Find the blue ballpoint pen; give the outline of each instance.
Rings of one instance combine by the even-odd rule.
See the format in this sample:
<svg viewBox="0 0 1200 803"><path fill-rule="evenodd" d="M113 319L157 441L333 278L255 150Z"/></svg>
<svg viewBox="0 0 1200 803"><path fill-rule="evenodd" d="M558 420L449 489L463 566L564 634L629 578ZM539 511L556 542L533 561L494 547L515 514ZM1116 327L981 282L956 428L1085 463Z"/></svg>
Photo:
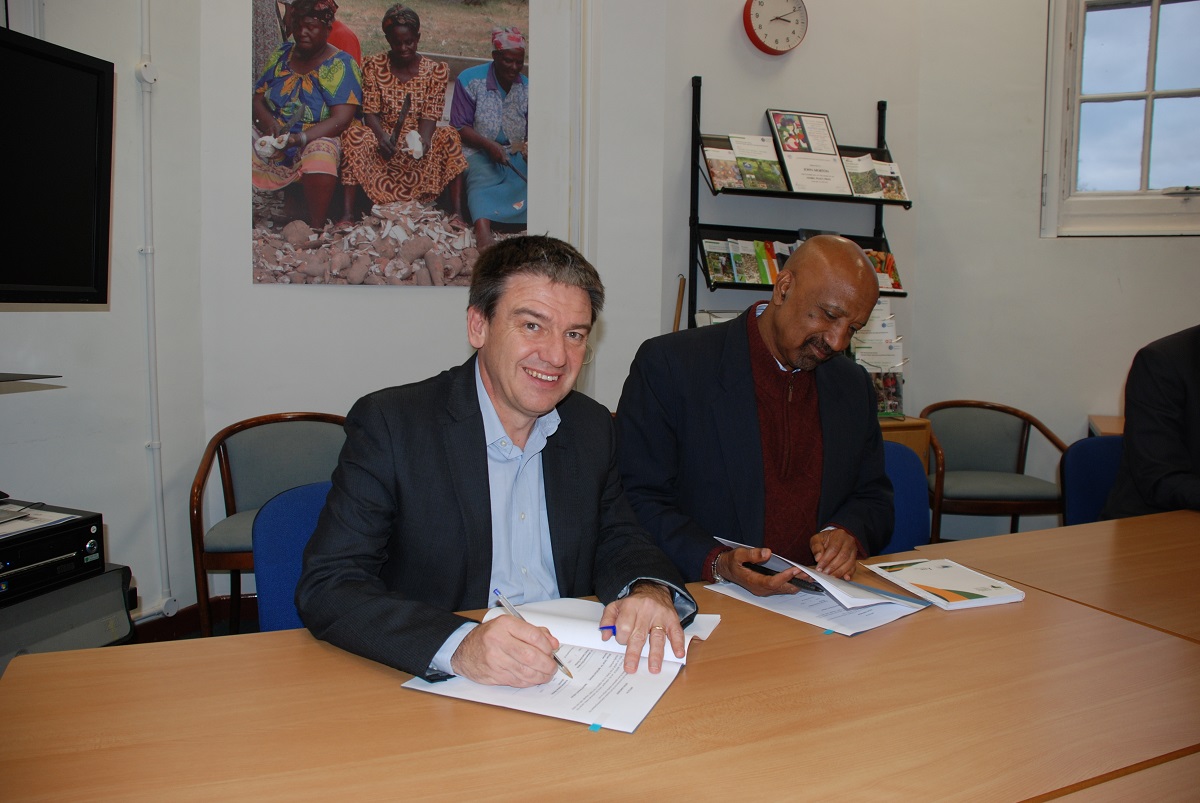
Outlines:
<svg viewBox="0 0 1200 803"><path fill-rule="evenodd" d="M507 599L499 589L493 589L493 592L506 612L511 615L522 621L527 621L522 615ZM558 656L552 652L551 656L562 672L569 678L573 679L573 675Z"/></svg>

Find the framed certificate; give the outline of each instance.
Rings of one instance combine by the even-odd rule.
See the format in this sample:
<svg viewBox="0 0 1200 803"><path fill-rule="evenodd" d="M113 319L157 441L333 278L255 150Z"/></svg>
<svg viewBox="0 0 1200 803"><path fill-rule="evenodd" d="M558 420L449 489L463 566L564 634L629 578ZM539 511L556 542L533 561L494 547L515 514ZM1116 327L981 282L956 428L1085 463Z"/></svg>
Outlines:
<svg viewBox="0 0 1200 803"><path fill-rule="evenodd" d="M851 187L828 116L824 114L768 109L766 113L774 141L790 190L799 193L852 195Z"/></svg>

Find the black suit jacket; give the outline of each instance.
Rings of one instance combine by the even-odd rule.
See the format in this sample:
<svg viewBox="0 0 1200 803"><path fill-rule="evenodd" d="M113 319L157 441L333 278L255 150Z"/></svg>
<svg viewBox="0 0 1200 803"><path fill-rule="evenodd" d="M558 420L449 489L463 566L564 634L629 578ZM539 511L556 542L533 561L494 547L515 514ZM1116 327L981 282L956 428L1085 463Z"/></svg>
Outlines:
<svg viewBox="0 0 1200 803"><path fill-rule="evenodd" d="M700 579L705 556L717 545L714 535L756 546L763 544L765 512L763 460L747 330L747 312L730 322L651 338L639 349L623 389L617 415L619 464L627 495L639 519L688 580ZM875 393L865 370L839 355L815 368L824 453L818 527L835 522L859 537L873 554L890 538L894 515L891 484L886 475Z"/></svg>
<svg viewBox="0 0 1200 803"><path fill-rule="evenodd" d="M467 620L451 612L489 607L492 548L489 482L483 421L478 402L473 357L467 363L420 383L382 390L358 400L346 418L346 442L333 477L333 486L306 551L295 600L302 620L314 635L355 653L419 676L427 676L430 662L444 641ZM542 453L550 537L559 593L564 597L596 595L607 604L638 578L656 578L682 588L680 575L639 525L621 489L615 461L615 441L610 412L594 401L573 391L558 407L562 422Z"/></svg>
<svg viewBox="0 0 1200 803"><path fill-rule="evenodd" d="M1103 513L1104 518L1121 518L1180 509L1200 509L1200 325L1174 334L1145 346L1135 355L1125 388L1125 419L1122 458L1117 477Z"/></svg>

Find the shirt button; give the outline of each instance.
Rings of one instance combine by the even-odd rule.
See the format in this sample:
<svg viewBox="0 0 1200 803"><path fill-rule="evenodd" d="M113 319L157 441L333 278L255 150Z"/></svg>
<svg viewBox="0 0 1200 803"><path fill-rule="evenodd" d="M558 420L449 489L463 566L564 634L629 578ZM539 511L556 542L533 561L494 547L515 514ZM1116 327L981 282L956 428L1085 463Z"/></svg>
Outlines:
<svg viewBox="0 0 1200 803"><path fill-rule="evenodd" d="M503 439L500 441L500 445L505 448L509 445L507 441L508 440Z"/></svg>
<svg viewBox="0 0 1200 803"><path fill-rule="evenodd" d="M522 522L526 519L526 515L523 511L521 514L520 512L519 518Z"/></svg>

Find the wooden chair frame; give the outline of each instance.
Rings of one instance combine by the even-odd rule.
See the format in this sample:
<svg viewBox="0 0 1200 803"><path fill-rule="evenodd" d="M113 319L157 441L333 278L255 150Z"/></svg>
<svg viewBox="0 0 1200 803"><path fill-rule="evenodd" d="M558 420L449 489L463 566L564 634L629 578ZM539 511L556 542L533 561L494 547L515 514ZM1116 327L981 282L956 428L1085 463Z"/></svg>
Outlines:
<svg viewBox="0 0 1200 803"><path fill-rule="evenodd" d="M310 421L344 425L344 415L313 412L287 412L263 415L235 422L216 433L210 440L202 456L190 492L190 526L201 636L212 636L212 617L208 578L209 571L230 571L230 633L236 633L240 630L241 573L254 569L252 551L238 552L207 552L204 548L205 527L203 512L204 492L215 461L220 476L226 517L239 511L234 491L232 469L229 463L227 439L240 432L263 425L295 421Z"/></svg>
<svg viewBox="0 0 1200 803"><path fill-rule="evenodd" d="M1010 516L1011 532L1017 532L1021 515L1056 515L1062 513L1063 505L1061 491L1058 499L1049 501L944 499L945 455L933 426L931 430L930 447L934 468L934 487L930 492L932 513L931 526L931 543L940 542L941 514L992 516ZM1034 416L1017 408L997 403L973 400L949 400L928 405L921 412L919 418L929 418L929 414L942 409L967 407L993 410L1021 419L1023 423L1015 472L1024 474L1031 426L1036 429L1062 454L1068 446L1042 422Z"/></svg>

